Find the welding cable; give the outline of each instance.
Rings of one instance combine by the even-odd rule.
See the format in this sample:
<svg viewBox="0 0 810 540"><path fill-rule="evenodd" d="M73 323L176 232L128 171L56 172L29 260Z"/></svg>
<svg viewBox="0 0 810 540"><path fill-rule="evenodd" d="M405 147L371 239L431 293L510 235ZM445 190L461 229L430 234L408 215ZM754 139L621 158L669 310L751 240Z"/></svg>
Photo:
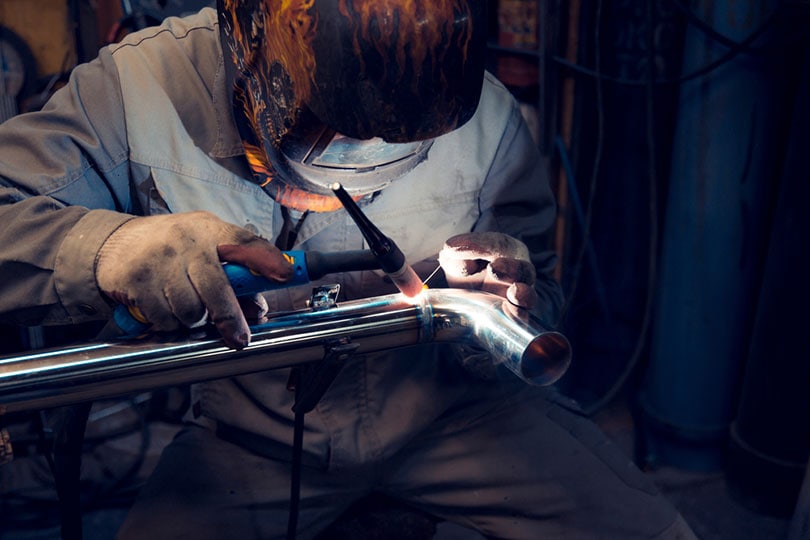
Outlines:
<svg viewBox="0 0 810 540"><path fill-rule="evenodd" d="M649 182L648 205L649 216L648 233L648 263L644 310L638 335L634 349L623 370L601 398L583 408L586 415L593 416L614 400L641 363L642 353L646 345L652 320L655 292L658 280L658 263L657 259L658 247L659 223L657 204L658 195L657 184L658 173L656 158L655 129L655 89L651 78L646 86L646 130L648 177ZM648 4L646 13L648 25L647 39L648 47L648 65L652 66L655 53L655 45L652 24L653 20L652 7Z"/></svg>
<svg viewBox="0 0 810 540"><path fill-rule="evenodd" d="M765 21L743 40L732 46L718 58L691 72L676 78L666 79L655 79L653 74L649 78L655 86L677 85L707 75L730 61L740 54L751 50L751 45L773 26L774 21L781 12L781 2L768 16ZM650 82L646 79L640 80L628 79L609 75L602 72L598 65L594 70L556 55L552 55L552 61L576 73L590 77L595 79L627 86L645 86Z"/></svg>
<svg viewBox="0 0 810 540"><path fill-rule="evenodd" d="M753 53L757 51L748 44L742 43L728 37L715 29L696 14L690 7L679 0L672 0L673 3L684 16L688 22L705 34L713 40L727 47L734 48L741 48L741 52Z"/></svg>
<svg viewBox="0 0 810 540"><path fill-rule="evenodd" d="M577 256L572 279L565 303L560 310L559 321L563 323L576 293L590 237L594 203L598 184L598 175L601 164L604 144L604 127L605 121L604 100L602 80L597 78L596 85L597 127L596 147L591 174L588 198L582 231L583 241ZM598 0L596 10L595 42L599 43L602 14L602 0ZM598 71L601 67L601 54L600 49L597 45L595 59Z"/></svg>
<svg viewBox="0 0 810 540"><path fill-rule="evenodd" d="M592 239L586 228L586 216L577 188L576 177L568 150L560 135L555 137L555 148L558 152L565 175L572 210L581 230L583 244L586 248L587 261L595 283L597 301L603 317L607 320L611 316L609 304L607 298L607 292L597 258ZM565 308L560 312L565 313L569 310ZM573 290L569 297L573 296ZM577 261L577 265L582 264Z"/></svg>

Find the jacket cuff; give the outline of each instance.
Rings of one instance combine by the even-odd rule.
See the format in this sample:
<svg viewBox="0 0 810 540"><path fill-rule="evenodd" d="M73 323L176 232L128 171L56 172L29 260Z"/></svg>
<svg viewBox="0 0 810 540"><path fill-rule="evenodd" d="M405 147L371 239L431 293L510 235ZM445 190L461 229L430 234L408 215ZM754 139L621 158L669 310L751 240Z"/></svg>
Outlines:
<svg viewBox="0 0 810 540"><path fill-rule="evenodd" d="M95 275L95 263L97 254L103 244L116 229L136 216L105 210L91 210L76 223L65 237L57 253L54 269L54 277L55 287L61 303L72 323L79 323L108 318L112 313L112 303L98 288Z"/></svg>

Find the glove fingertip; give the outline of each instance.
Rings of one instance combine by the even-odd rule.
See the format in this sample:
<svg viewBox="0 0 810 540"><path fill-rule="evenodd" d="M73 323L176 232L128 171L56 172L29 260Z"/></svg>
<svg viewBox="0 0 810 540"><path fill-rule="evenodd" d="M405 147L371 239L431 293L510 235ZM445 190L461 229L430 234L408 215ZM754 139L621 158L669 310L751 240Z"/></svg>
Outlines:
<svg viewBox="0 0 810 540"><path fill-rule="evenodd" d="M241 315L234 317L230 317L223 319L213 321L226 346L233 349L240 350L246 348L250 343L251 333L246 321Z"/></svg>
<svg viewBox="0 0 810 540"><path fill-rule="evenodd" d="M506 291L506 297L509 302L516 306L526 309L532 309L536 303L536 293L532 287L524 283L516 282L509 286Z"/></svg>
<svg viewBox="0 0 810 540"><path fill-rule="evenodd" d="M237 350L241 350L245 348L250 344L250 340L251 336L249 330L239 331L235 333L230 335L223 335L223 340L228 347Z"/></svg>

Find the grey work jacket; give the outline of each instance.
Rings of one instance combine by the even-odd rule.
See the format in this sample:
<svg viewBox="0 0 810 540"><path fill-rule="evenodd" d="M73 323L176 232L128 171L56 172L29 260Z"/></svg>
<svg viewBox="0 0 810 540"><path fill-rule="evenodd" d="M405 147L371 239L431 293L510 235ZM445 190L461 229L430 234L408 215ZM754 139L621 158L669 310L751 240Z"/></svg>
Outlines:
<svg viewBox="0 0 810 540"><path fill-rule="evenodd" d="M69 324L109 317L113 305L97 288L93 271L96 254L107 237L130 216L205 209L272 240L281 228L279 206L252 180L232 116L215 11L207 8L185 19L170 18L161 26L130 35L121 43L102 49L97 59L75 69L68 84L39 112L17 116L0 126L0 315L0 320L26 324ZM366 215L396 242L423 277L437 266L436 255L448 236L473 230L496 230L518 237L530 247L537 270L541 309L552 317L559 305L559 289L550 276L555 259L547 244L556 211L539 156L514 100L505 88L487 74L479 107L473 118L461 128L436 140L424 162L380 192L364 208ZM452 346L426 346L352 360L309 419L308 453L333 465L392 451L416 430L482 384L457 369ZM196 410L202 417L260 435L269 447L288 443L291 396L284 388L286 369L204 384L195 389ZM296 249L332 251L364 248L363 238L345 211L308 215L301 228ZM364 272L333 276L328 281L341 283L341 298L361 298L396 292L378 273ZM272 311L303 308L312 286L285 289L267 296ZM364 414L391 425L370 436L364 423Z"/></svg>

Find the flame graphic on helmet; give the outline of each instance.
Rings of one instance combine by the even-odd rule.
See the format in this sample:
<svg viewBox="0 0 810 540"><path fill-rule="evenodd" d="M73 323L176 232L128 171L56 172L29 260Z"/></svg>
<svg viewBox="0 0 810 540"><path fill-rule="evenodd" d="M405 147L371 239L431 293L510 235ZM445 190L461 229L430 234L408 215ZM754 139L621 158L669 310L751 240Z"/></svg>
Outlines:
<svg viewBox="0 0 810 540"><path fill-rule="evenodd" d="M222 11L226 16L221 19L223 32L228 36L226 51L238 73L234 84L234 98L250 129L242 130L244 148L249 165L264 188L272 191L270 185L278 174L269 158L267 144L278 144L293 124L296 116L310 94L315 68L315 62L311 45L317 25L316 17L310 12L315 0L260 0L256 2L241 0L222 0ZM273 183L277 200L283 200L291 187Z"/></svg>
<svg viewBox="0 0 810 540"><path fill-rule="evenodd" d="M271 135L271 140L277 142L285 135L287 122L309 97L314 76L315 62L311 45L317 26L317 19L309 12L315 0L263 0L251 14L249 28L243 28L238 17L234 16L230 19L230 27L226 29L231 39L230 53L232 61L242 76L242 90L237 97L243 104L245 111L249 111L255 134ZM244 0L224 0L224 11L234 15L239 7L245 4ZM280 122L268 122L264 114L279 118ZM292 90L282 91L280 78L284 78L284 86Z"/></svg>
<svg viewBox="0 0 810 540"><path fill-rule="evenodd" d="M434 61L436 53L442 49L442 39L453 34L456 21L455 13L463 14L470 21L470 10L468 4L457 0L339 0L338 8L340 13L351 21L357 21L353 43L357 56L362 60L362 48L360 40L373 44L382 57L388 56L388 51L392 46L396 47L395 55L400 74L404 73L410 58L410 64L418 76L429 54ZM459 37L459 44L465 55L473 33L471 23ZM424 23L426 18L444 20L444 26L440 28Z"/></svg>

